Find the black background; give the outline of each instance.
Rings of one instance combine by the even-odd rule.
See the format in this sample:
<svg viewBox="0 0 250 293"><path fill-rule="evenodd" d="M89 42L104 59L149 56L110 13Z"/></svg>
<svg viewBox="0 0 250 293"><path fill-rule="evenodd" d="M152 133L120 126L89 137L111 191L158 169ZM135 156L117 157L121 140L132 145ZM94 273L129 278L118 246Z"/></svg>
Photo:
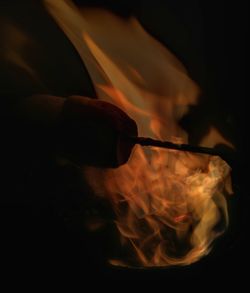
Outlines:
<svg viewBox="0 0 250 293"><path fill-rule="evenodd" d="M237 151L232 166L233 186L235 193L229 200L230 226L224 236L217 240L214 248L210 254L197 263L187 267L170 268L164 269L131 270L107 266L104 260L108 243L104 244L105 234L88 240L86 233L81 232L81 209L79 202L84 205L86 200L79 199L71 203L69 217L54 215L54 210L45 209L46 216L43 224L43 219L39 220L40 226L33 228L46 230L52 224L54 228L47 231L41 231L41 237L34 240L31 235L21 233L15 237L16 241L6 256L9 258L3 268L14 281L20 275L23 281L37 278L39 284L49 279L61 284L68 279L85 283L87 280L94 283L99 280L133 280L144 286L157 280L157 286L176 286L177 289L187 283L193 283L198 280L206 284L214 284L218 282L226 285L231 284L238 284L239 292L243 291L242 286L247 280L248 272L243 266L249 262L248 234L249 230L249 208L250 202L248 184L248 140L247 117L248 113L247 98L247 24L248 14L247 5L242 2L219 1L212 3L212 1L156 0L129 3L129 1L106 1L101 4L125 16L131 13L135 14L147 30L173 51L180 60L184 63L193 79L200 85L202 92L200 105L193 108L190 115L184 119L183 124L191 134L194 144L212 122L229 139L235 144ZM64 176L75 176L74 171L66 170ZM5 222L5 230L10 230L12 226ZM35 221L36 216L31 213L30 222ZM33 246L33 242L41 241L39 246ZM100 5L100 1L96 1L96 5ZM26 250L33 251L29 255ZM90 254L86 258L86 251ZM53 224L48 223L52 220Z"/></svg>

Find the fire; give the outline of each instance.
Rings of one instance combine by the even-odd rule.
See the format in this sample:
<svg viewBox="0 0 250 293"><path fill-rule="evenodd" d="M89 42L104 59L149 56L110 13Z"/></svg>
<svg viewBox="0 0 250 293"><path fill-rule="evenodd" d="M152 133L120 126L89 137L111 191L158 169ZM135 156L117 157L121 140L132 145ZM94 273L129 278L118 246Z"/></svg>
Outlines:
<svg viewBox="0 0 250 293"><path fill-rule="evenodd" d="M96 193L100 193L110 201L116 215L115 221L123 253L120 258L109 260L115 265L152 267L152 266L189 265L210 252L212 242L224 231L228 223L227 205L225 195L232 193L230 182L230 168L225 161L218 157L150 147L135 146L134 150L128 163L116 169L101 170L93 168L86 168L85 174ZM115 104L131 116L138 123L139 135L182 143L188 143L188 135L179 127L178 122L187 111L190 105L197 103L199 92L198 86L190 79L184 66L162 45L145 31L136 19L132 18L125 20L106 11L97 9L86 9L80 12L71 3L46 0L48 8L73 43L86 65L94 83L99 98ZM201 144L212 146L219 142L228 143L212 125L210 133L202 140ZM90 178L99 178L95 183Z"/></svg>
<svg viewBox="0 0 250 293"><path fill-rule="evenodd" d="M130 259L128 264L148 266L155 266L180 265L190 264L209 252L211 243L223 230L216 230L217 223L224 220L224 225L228 223L228 218L224 193L227 192L225 184L229 177L229 166L218 157L206 158L202 157L198 158L192 158L189 154L173 152L157 149L144 149L137 146L129 162L117 170L109 170L105 175L105 184L117 216L116 224L122 238L123 245L134 249L133 259ZM197 159L196 165L192 160Z"/></svg>

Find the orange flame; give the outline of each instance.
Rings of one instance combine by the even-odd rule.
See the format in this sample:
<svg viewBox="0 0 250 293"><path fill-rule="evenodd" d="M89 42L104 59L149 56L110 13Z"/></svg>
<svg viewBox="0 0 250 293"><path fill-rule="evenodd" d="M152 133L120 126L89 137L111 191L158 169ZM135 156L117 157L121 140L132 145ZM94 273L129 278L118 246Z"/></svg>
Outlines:
<svg viewBox="0 0 250 293"><path fill-rule="evenodd" d="M109 260L114 265L154 266L187 265L196 261L208 253L215 238L222 233L228 222L227 205L224 195L232 192L230 184L230 168L221 158L156 148L136 146L128 163L114 170L87 169L84 174L92 178L102 172L98 181L89 180L95 191L103 194L110 200L116 214L116 224L124 254L121 258ZM164 47L144 30L135 18L124 20L104 10L90 9L79 12L72 4L55 5L56 1L48 1L48 8L75 46L87 66L100 98L115 104L126 112L138 123L139 135L165 140L187 143L189 136L178 126L178 121L188 110L188 106L196 103L199 92L197 85L191 80L182 64ZM213 138L212 144L219 142L227 143L212 127L209 136ZM210 144L208 135L203 141L203 145Z"/></svg>

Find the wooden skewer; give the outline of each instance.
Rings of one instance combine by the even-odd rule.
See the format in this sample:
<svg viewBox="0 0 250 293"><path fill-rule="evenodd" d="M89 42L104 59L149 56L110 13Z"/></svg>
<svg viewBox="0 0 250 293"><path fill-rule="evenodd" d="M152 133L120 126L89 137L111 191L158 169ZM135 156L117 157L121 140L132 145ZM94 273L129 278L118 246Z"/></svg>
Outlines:
<svg viewBox="0 0 250 293"><path fill-rule="evenodd" d="M142 146L148 146L159 147L168 149L172 149L182 151L197 153L205 154L215 156L219 156L229 163L234 156L234 152L229 150L225 151L220 150L213 148L198 146L191 145L187 144L180 144L174 143L167 141L161 141L146 137L133 137L135 138L131 138L132 142L136 144L140 144Z"/></svg>

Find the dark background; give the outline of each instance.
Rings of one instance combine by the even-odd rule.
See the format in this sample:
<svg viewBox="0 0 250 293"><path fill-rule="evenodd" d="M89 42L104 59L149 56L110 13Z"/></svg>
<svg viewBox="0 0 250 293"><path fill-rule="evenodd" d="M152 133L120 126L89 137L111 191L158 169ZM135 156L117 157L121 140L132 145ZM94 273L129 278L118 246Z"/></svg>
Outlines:
<svg viewBox="0 0 250 293"><path fill-rule="evenodd" d="M82 228L82 208L88 205L88 199L84 198L78 188L73 184L68 190L74 194L73 199L70 203L65 199L43 208L44 203L36 202L37 208L41 211L37 220L36 209L29 210L29 222L35 222L31 229L22 229L25 222L21 222L20 227L12 232L13 224L8 222L5 217L4 228L8 232L4 237L15 233L15 237L11 237L11 248L2 252L8 257L2 268L14 279L19 275L25 275L23 280L31 278L58 280L62 284L65 279L72 278L79 281L107 279L126 280L134 280L145 285L152 281L157 280L159 285L181 285L180 280L191 283L198 279L206 282L232 284L239 284L239 289L247 279L247 272L243 265L248 263L249 259L248 233L249 229L249 210L248 169L248 145L247 114L248 110L247 101L247 76L246 63L247 55L246 50L248 9L243 2L218 1L214 4L210 1L160 0L152 1L132 1L95 1L95 5L102 5L126 17L131 13L137 16L145 28L176 54L179 59L185 64L191 76L200 86L202 90L201 102L198 107L194 107L189 115L183 121L184 127L190 132L193 144L197 142L199 138L206 130L210 124L214 124L225 136L235 144L237 150L232 165L233 186L235 193L229 201L230 227L223 237L216 241L213 251L199 262L187 267L139 270L135 269L130 270L111 267L105 264L106 253L111 249L107 234L96 236L88 235ZM72 182L81 185L77 172L68 169L60 172L59 179L73 177ZM17 214L25 213L26 209L18 209ZM15 210L12 206L11 213L15 214ZM93 5L93 1L89 1L88 5ZM56 192L60 194L60 187ZM18 220L15 216L13 222ZM31 182L34 187L36 182Z"/></svg>

